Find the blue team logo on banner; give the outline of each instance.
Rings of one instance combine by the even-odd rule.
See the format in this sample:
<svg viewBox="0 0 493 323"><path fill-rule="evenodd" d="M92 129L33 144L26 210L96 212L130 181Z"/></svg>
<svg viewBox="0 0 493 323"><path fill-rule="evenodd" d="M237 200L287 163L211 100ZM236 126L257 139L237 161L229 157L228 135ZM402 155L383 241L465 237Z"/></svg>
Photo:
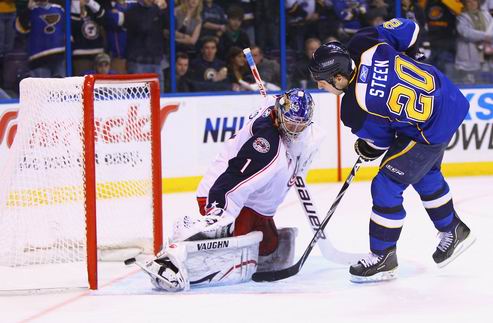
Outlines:
<svg viewBox="0 0 493 323"><path fill-rule="evenodd" d="M364 65L362 65L361 68L359 77L360 81L366 83L369 71L368 67Z"/></svg>

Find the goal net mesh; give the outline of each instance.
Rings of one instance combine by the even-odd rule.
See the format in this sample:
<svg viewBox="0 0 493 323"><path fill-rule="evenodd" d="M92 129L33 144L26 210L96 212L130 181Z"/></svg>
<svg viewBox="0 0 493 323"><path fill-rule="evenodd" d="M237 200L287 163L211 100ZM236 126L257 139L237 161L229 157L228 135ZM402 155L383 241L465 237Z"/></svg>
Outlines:
<svg viewBox="0 0 493 323"><path fill-rule="evenodd" d="M0 175L0 229L0 266L14 267L38 264L56 264L86 261L86 224L84 148L83 124L84 120L83 76L63 79L24 79L21 84L19 117L16 137ZM96 167L97 225L98 252L101 257L108 250L128 248L152 253L153 226L151 119L150 91L149 84L144 82L128 83L102 81L95 83L94 90L95 163Z"/></svg>

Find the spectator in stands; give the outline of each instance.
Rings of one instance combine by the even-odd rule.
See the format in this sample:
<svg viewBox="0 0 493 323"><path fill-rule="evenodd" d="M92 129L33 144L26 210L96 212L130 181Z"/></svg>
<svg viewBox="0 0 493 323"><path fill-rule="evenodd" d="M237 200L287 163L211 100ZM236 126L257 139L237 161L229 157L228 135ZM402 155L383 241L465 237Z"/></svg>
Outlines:
<svg viewBox="0 0 493 323"><path fill-rule="evenodd" d="M126 61L127 35L126 31L123 27L125 12L129 10L131 7L137 4L134 2L128 2L125 0L114 0L110 2L110 7L106 10L104 27L105 27L107 47L108 51L112 58L111 63L111 69L120 74L123 74L127 73Z"/></svg>
<svg viewBox="0 0 493 323"><path fill-rule="evenodd" d="M278 62L274 60L272 60L265 58L262 50L259 46L254 45L251 48L252 55L256 64L260 74L263 81L280 87L280 66Z"/></svg>
<svg viewBox="0 0 493 323"><path fill-rule="evenodd" d="M14 22L16 18L16 8L14 0L5 0L0 2L0 71L3 71L3 59L5 55L13 49L15 36ZM3 73L0 72L0 88L3 83L1 79Z"/></svg>
<svg viewBox="0 0 493 323"><path fill-rule="evenodd" d="M461 14L457 17L457 29L458 33L457 46L457 51L455 59L455 66L460 77L459 81L469 84L474 84L481 80L481 71L491 73L493 53L493 49L492 45L493 39L493 19L487 9L481 8L479 0L461 0L464 5L464 9Z"/></svg>
<svg viewBox="0 0 493 323"><path fill-rule="evenodd" d="M241 48L245 48L250 46L250 41L247 34L241 29L243 18L243 10L240 6L233 5L228 8L227 13L227 25L225 33L221 37L219 43L219 49L220 57L225 58L230 48L234 46Z"/></svg>
<svg viewBox="0 0 493 323"><path fill-rule="evenodd" d="M191 62L191 79L192 79L195 91L232 90L232 84L226 80L228 72L225 62L216 57L217 51L217 40L213 37L205 37L202 41L201 54Z"/></svg>
<svg viewBox="0 0 493 323"><path fill-rule="evenodd" d="M115 72L111 70L111 59L109 55L105 53L99 53L95 58L94 64L95 66L95 70L97 74L115 74Z"/></svg>
<svg viewBox="0 0 493 323"><path fill-rule="evenodd" d="M386 20L385 16L382 10L376 9L369 9L369 10L365 16L366 24L368 26L377 26L383 24Z"/></svg>
<svg viewBox="0 0 493 323"><path fill-rule="evenodd" d="M368 10L368 5L366 0L333 0L333 4L335 12L338 18L342 23L338 33L338 37L343 43L350 39L359 29L363 27L365 16Z"/></svg>
<svg viewBox="0 0 493 323"><path fill-rule="evenodd" d="M65 11L60 5L51 3L46 0L30 0L28 7L24 10L20 12L16 22L16 27L19 32L28 35L28 50L30 75L33 77L61 77L65 76Z"/></svg>
<svg viewBox="0 0 493 323"><path fill-rule="evenodd" d="M253 90L250 84L255 82L251 78L247 80L250 75L250 71L242 50L241 48L234 46L228 50L227 58L228 68L228 77L229 81L233 84L233 91L248 91Z"/></svg>
<svg viewBox="0 0 493 323"><path fill-rule="evenodd" d="M105 10L97 0L73 0L71 7L71 35L73 39L72 55L73 71L74 75L82 75L84 71L92 68L94 59L96 55L104 51L104 42L101 25L104 21Z"/></svg>
<svg viewBox="0 0 493 323"><path fill-rule="evenodd" d="M384 0L368 0L368 5L367 12L374 11L376 15L384 17L386 20L389 15L389 8L391 5ZM393 6L394 1L391 1Z"/></svg>
<svg viewBox="0 0 493 323"><path fill-rule="evenodd" d="M183 0L181 4L175 9L176 25L176 36L177 50L182 51L194 56L196 52L195 47L200 35L202 26L202 20L201 15L203 4L202 0Z"/></svg>
<svg viewBox="0 0 493 323"><path fill-rule="evenodd" d="M175 77L176 85L176 92L194 92L193 82L190 77L189 62L190 62L189 57L186 53L181 52L177 52L176 55L175 71L176 79ZM166 92L171 92L171 78L166 78Z"/></svg>
<svg viewBox="0 0 493 323"><path fill-rule="evenodd" d="M425 48L430 50L430 54L426 62L435 66L443 72L450 76L453 76L453 67L455 54L456 38L456 19L454 13L440 0L428 0L425 9L426 26L428 31L426 39L424 39L423 44Z"/></svg>
<svg viewBox="0 0 493 323"><path fill-rule="evenodd" d="M186 53L178 52L176 55L176 76L177 92L193 92L193 83L190 78L189 67L189 58Z"/></svg>
<svg viewBox="0 0 493 323"><path fill-rule="evenodd" d="M295 51L297 56L301 56L303 49L303 44L307 36L308 35L312 37L319 34L314 34L319 18L319 14L317 10L317 5L315 0L286 0L287 20L287 28L288 38L290 41L289 46Z"/></svg>
<svg viewBox="0 0 493 323"><path fill-rule="evenodd" d="M403 17L414 21L419 24L420 29L420 33L425 32L425 25L426 21L424 12L422 7L419 5L417 0L401 0L401 17ZM389 12L391 13L391 17L396 17L395 10L395 2L391 1L389 4Z"/></svg>
<svg viewBox="0 0 493 323"><path fill-rule="evenodd" d="M493 0L484 0L486 1L482 1L482 3L481 7L485 9L491 13L489 14L493 16Z"/></svg>
<svg viewBox="0 0 493 323"><path fill-rule="evenodd" d="M108 54L104 53L99 53L95 58L93 66L93 69L88 70L83 73L84 75L93 74L118 74L113 70L111 68L111 58Z"/></svg>
<svg viewBox="0 0 493 323"><path fill-rule="evenodd" d="M158 74L160 81L161 89L164 89L164 78L162 64L166 59L165 54L165 35L170 32L167 25L168 19L162 1L154 0L139 0L138 5L130 8L125 14L125 21L123 26L127 29L127 68L129 73L154 73Z"/></svg>
<svg viewBox="0 0 493 323"><path fill-rule="evenodd" d="M319 48L321 44L320 40L316 38L310 38L305 41L305 55L302 59L292 66L290 74L290 88L297 87L305 89L308 88L317 88L317 84L312 78L309 71L308 67L311 59L315 50Z"/></svg>
<svg viewBox="0 0 493 323"><path fill-rule="evenodd" d="M236 7L240 7L243 11L241 29L246 32L248 36L251 43L255 43L255 29L259 21L256 17L256 6L258 2L263 2L263 0L215 0L222 8L228 9L232 6ZM265 0L267 2L272 2L273 6L277 7L277 13L279 8L279 1ZM276 10L268 12L270 14L275 14Z"/></svg>
<svg viewBox="0 0 493 323"><path fill-rule="evenodd" d="M255 27L256 23L255 8L255 4L256 0L236 0L237 4L243 9L243 17L241 27L242 30L245 31L249 39L250 43L255 43Z"/></svg>
<svg viewBox="0 0 493 323"><path fill-rule="evenodd" d="M325 39L329 37L337 37L340 26L340 22L338 19L333 6L332 0L317 0L316 3L316 11L318 14L317 28L317 32L316 36L320 39Z"/></svg>
<svg viewBox="0 0 493 323"><path fill-rule="evenodd" d="M201 39L206 36L210 36L217 37L218 42L221 36L226 30L226 23L227 21L225 12L223 8L212 0L205 0L204 6L202 12L202 20Z"/></svg>
<svg viewBox="0 0 493 323"><path fill-rule="evenodd" d="M256 34L255 36L256 44L267 52L279 49L279 12L279 3L274 1L266 0L257 0L255 4L256 6L256 11L255 13L256 21L255 25L256 29Z"/></svg>
<svg viewBox="0 0 493 323"><path fill-rule="evenodd" d="M370 0L368 4L368 8L367 12L364 17L365 19L365 24L368 26L377 26L381 24L387 20L388 15L388 11L389 5L383 0Z"/></svg>

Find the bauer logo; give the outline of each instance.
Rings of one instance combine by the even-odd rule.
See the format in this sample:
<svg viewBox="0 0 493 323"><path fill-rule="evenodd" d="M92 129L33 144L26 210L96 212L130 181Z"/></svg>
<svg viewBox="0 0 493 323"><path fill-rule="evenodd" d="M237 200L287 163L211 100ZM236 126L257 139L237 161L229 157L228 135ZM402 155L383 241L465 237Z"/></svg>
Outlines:
<svg viewBox="0 0 493 323"><path fill-rule="evenodd" d="M306 186L305 182L301 176L296 176L295 184L299 198L303 205L304 211L309 220L311 226L314 232L317 232L321 225L320 220L317 214L316 210ZM318 231L318 239L327 239L323 231Z"/></svg>

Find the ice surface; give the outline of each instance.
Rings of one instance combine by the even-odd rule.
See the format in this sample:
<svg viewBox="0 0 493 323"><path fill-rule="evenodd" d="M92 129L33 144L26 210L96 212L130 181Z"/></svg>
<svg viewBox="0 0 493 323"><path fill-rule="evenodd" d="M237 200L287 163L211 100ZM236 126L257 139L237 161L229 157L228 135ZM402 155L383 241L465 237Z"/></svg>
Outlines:
<svg viewBox="0 0 493 323"><path fill-rule="evenodd" d="M76 291L17 296L0 296L0 322L32 321L37 322L210 322L380 322L398 323L433 322L493 322L493 277L491 273L493 240L493 177L449 178L456 209L478 239L472 247L443 270L437 268L431 257L437 244L436 231L423 208L417 194L410 187L405 194L406 221L398 246L399 278L391 282L357 285L348 282L348 267L328 262L316 248L299 274L286 280L272 283L247 283L239 285L208 288L197 288L185 293L169 294L153 290L147 276L133 266L127 267L119 263L103 263L100 272L101 288L97 291ZM368 248L368 221L371 203L369 182L356 182L351 185L328 226L328 233L333 243L338 249L354 252L366 252ZM298 226L297 259L311 238L310 229L295 195L291 193L276 215L277 227ZM170 217L197 212L193 193L164 195L165 229L172 223ZM310 185L320 213L325 214L342 184Z"/></svg>

